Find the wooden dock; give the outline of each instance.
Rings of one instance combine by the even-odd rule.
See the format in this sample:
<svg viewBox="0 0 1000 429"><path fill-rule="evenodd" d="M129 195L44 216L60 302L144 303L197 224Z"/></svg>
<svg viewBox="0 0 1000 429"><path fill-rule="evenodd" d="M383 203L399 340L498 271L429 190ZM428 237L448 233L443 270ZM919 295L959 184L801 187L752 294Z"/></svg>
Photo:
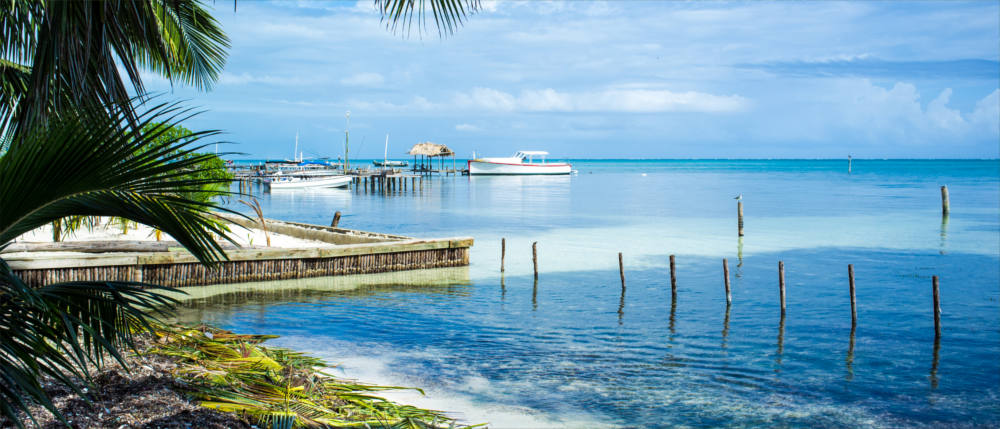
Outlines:
<svg viewBox="0 0 1000 429"><path fill-rule="evenodd" d="M268 231L304 239L322 241L336 246L320 248L248 248L226 251L229 259L211 267L202 266L189 252L180 249L167 251L147 252L45 254L6 256L6 260L15 273L29 285L37 286L64 281L134 281L174 287L234 283L387 272L431 268L465 266L469 264L469 249L473 244L473 238L422 239L267 219L266 224ZM235 224L248 227L257 227L257 222L235 217L226 217Z"/></svg>

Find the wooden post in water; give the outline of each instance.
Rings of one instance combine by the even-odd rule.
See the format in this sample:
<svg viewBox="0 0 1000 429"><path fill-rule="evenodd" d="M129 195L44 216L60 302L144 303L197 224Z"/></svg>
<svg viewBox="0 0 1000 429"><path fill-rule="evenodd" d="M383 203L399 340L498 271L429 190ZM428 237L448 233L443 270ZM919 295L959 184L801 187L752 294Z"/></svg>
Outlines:
<svg viewBox="0 0 1000 429"><path fill-rule="evenodd" d="M670 272L671 290L672 294L672 298L675 299L677 294L676 277L675 255L670 255L669 258Z"/></svg>
<svg viewBox="0 0 1000 429"><path fill-rule="evenodd" d="M532 256L534 275L534 277L537 281L538 275L537 251L537 242L533 242L532 245Z"/></svg>
<svg viewBox="0 0 1000 429"><path fill-rule="evenodd" d="M849 263L848 267L849 283L850 301L851 305L852 327L856 326L857 322L856 296L855 291L855 282L853 265Z"/></svg>
<svg viewBox="0 0 1000 429"><path fill-rule="evenodd" d="M340 211L336 211L330 226L336 228L338 225L341 217L341 213Z"/></svg>
<svg viewBox="0 0 1000 429"><path fill-rule="evenodd" d="M781 314L784 315L786 307L785 300L785 289L784 268L783 261L779 261L778 265L779 277L779 286L780 300Z"/></svg>
<svg viewBox="0 0 1000 429"><path fill-rule="evenodd" d="M950 209L949 194L947 186L943 185L941 188L942 210L942 214L945 218L949 215Z"/></svg>
<svg viewBox="0 0 1000 429"><path fill-rule="evenodd" d="M502 238L501 245L501 264L500 271L503 272L505 271L505 254L506 242L505 238Z"/></svg>
<svg viewBox="0 0 1000 429"><path fill-rule="evenodd" d="M623 265L623 256L621 252L618 253L618 257L620 276L621 281L622 293L624 294L626 287L625 277Z"/></svg>
<svg viewBox="0 0 1000 429"><path fill-rule="evenodd" d="M724 280L726 297L727 307L731 304L732 299L731 294L730 281L728 264L727 259L723 258L723 262Z"/></svg>
<svg viewBox="0 0 1000 429"><path fill-rule="evenodd" d="M937 276L932 276L933 300L934 323L935 335L935 341L939 340L941 333L941 327L940 318L941 310L940 306L939 289L939 281Z"/></svg>
<svg viewBox="0 0 1000 429"><path fill-rule="evenodd" d="M743 203L740 201L738 201L738 236L743 238L744 234L743 210Z"/></svg>
<svg viewBox="0 0 1000 429"><path fill-rule="evenodd" d="M849 154L848 159L848 173L851 174L852 170L852 158Z"/></svg>

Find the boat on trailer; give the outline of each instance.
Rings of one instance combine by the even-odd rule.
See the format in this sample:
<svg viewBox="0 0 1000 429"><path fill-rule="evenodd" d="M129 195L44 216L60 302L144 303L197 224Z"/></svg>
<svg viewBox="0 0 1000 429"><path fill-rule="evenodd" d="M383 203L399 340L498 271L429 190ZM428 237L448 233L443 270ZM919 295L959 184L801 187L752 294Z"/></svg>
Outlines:
<svg viewBox="0 0 1000 429"><path fill-rule="evenodd" d="M467 166L470 175L554 175L569 174L573 171L570 163L560 162L551 163L546 161L547 151L518 151L512 157L498 158L479 158L468 161Z"/></svg>

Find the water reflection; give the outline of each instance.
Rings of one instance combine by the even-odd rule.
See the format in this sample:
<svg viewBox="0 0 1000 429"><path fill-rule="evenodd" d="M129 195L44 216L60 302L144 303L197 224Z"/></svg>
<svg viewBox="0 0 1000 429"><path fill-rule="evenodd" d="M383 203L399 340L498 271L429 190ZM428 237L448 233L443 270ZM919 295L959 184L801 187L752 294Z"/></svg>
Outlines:
<svg viewBox="0 0 1000 429"><path fill-rule="evenodd" d="M505 277L502 273L500 278L501 292L501 301L505 301L506 292L505 281Z"/></svg>
<svg viewBox="0 0 1000 429"><path fill-rule="evenodd" d="M384 290L409 290L421 292L467 295L467 290L453 288L457 285L471 285L468 266L398 272L321 277L187 287L179 288L179 292L169 292L168 295L181 301L186 305L255 303L270 304L301 299L312 301L319 297L330 296L331 294L365 296Z"/></svg>
<svg viewBox="0 0 1000 429"><path fill-rule="evenodd" d="M940 233L940 240L939 253L942 255L946 254L946 250L947 228L949 220L949 215L944 215L941 220Z"/></svg>
<svg viewBox="0 0 1000 429"><path fill-rule="evenodd" d="M847 353L845 360L846 369L847 371L846 380L849 381L853 380L854 374L853 366L854 356L856 325L852 325L849 338L849 345Z"/></svg>
<svg viewBox="0 0 1000 429"><path fill-rule="evenodd" d="M743 255L743 237L738 237L738 244L737 251L738 261L737 268L735 276L738 278L742 277Z"/></svg>
<svg viewBox="0 0 1000 429"><path fill-rule="evenodd" d="M940 336L936 335L934 341L933 350L932 365L930 371L930 377L931 389L937 389L939 380L938 378L938 374L940 347Z"/></svg>
<svg viewBox="0 0 1000 429"><path fill-rule="evenodd" d="M777 341L776 359L775 360L776 365L775 372L780 372L781 370L783 353L784 343L785 319L785 313L786 312L782 311L779 323Z"/></svg>
<svg viewBox="0 0 1000 429"><path fill-rule="evenodd" d="M669 319L669 324L668 328L670 333L669 340L672 342L676 333L675 329L676 317L676 303L677 305L676 294L671 301L671 305Z"/></svg>
<svg viewBox="0 0 1000 429"><path fill-rule="evenodd" d="M622 326L622 321L624 313L625 303L625 288L622 288L621 292L619 305L617 315L618 313L618 324Z"/></svg>
<svg viewBox="0 0 1000 429"><path fill-rule="evenodd" d="M721 348L726 350L727 346L727 339L729 331L729 327L731 306L730 304L727 304L726 307L723 326L722 335Z"/></svg>
<svg viewBox="0 0 1000 429"><path fill-rule="evenodd" d="M533 286L532 297L532 310L536 312L538 305L537 299L538 285L538 281L536 277L534 280Z"/></svg>

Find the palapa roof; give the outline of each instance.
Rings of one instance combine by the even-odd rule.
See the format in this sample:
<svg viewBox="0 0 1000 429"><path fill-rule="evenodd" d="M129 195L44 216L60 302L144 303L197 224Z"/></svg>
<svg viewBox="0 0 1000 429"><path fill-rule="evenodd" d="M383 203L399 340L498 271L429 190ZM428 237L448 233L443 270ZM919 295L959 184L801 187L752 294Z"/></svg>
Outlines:
<svg viewBox="0 0 1000 429"><path fill-rule="evenodd" d="M422 155L430 157L447 156L453 156L454 152L446 146L442 144L438 144L431 142L423 142L414 145L409 151L409 155Z"/></svg>

